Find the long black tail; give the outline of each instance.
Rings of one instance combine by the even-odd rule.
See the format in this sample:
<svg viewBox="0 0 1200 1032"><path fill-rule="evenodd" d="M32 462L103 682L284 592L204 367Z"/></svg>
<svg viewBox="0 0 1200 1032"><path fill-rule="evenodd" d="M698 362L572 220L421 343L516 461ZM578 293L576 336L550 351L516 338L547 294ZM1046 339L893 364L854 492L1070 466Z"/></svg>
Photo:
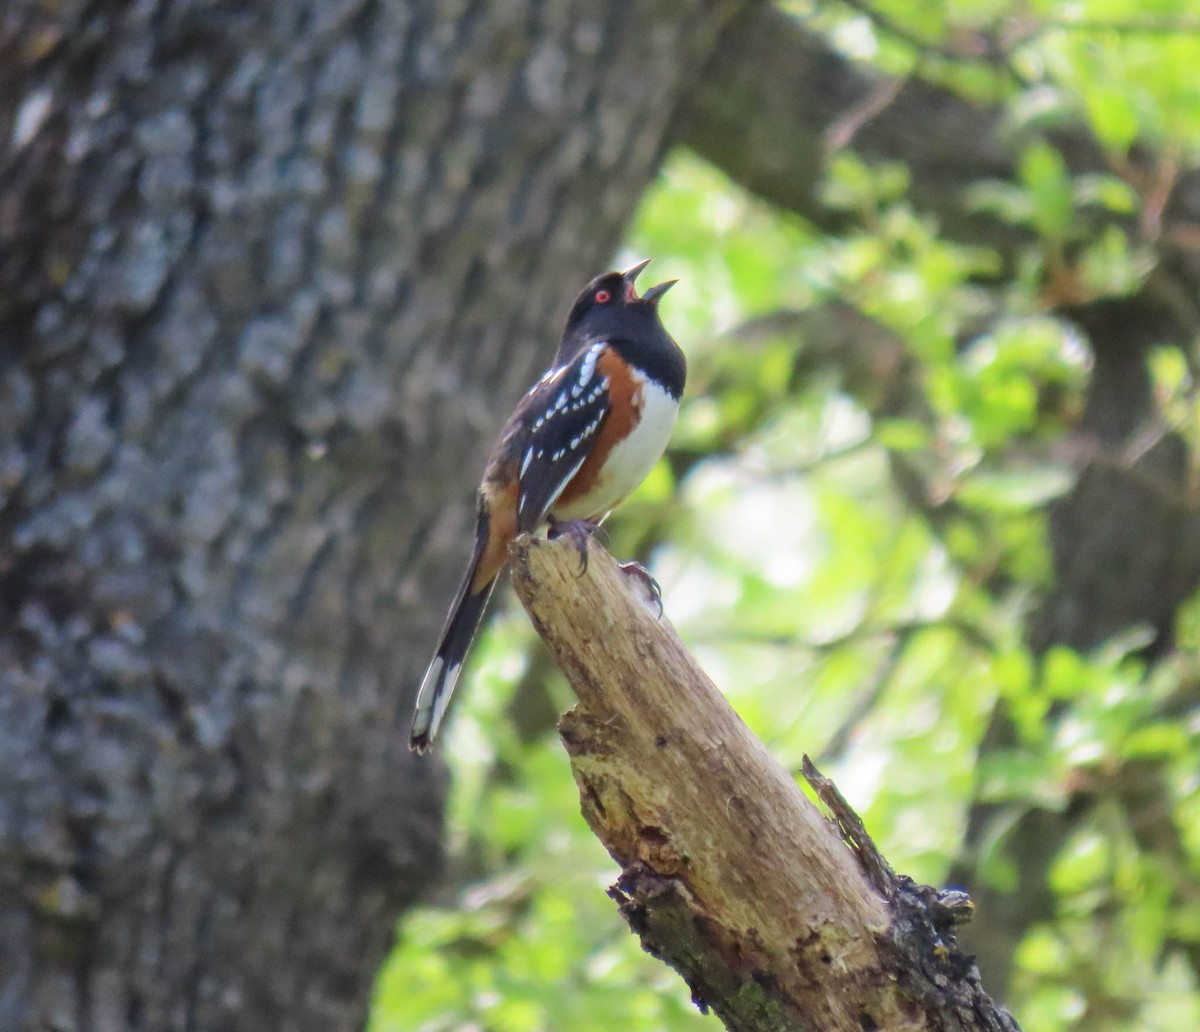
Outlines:
<svg viewBox="0 0 1200 1032"><path fill-rule="evenodd" d="M421 755L430 751L474 637L497 579L495 573L482 585L473 585L486 552L488 527L486 515L481 514L475 553L447 618L437 649L423 680L417 698L410 740L410 749Z"/></svg>

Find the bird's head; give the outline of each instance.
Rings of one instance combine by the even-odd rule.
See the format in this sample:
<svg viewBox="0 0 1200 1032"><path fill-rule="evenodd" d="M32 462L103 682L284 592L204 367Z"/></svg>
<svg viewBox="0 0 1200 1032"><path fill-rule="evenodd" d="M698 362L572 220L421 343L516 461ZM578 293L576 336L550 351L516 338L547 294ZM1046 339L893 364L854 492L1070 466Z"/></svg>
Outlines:
<svg viewBox="0 0 1200 1032"><path fill-rule="evenodd" d="M669 280L649 288L639 297L636 292L635 283L638 276L651 261L646 259L621 272L609 272L593 279L577 298L568 317L560 350L561 355L574 354L578 348L595 341L658 330L663 332L657 309L660 299L678 280Z"/></svg>

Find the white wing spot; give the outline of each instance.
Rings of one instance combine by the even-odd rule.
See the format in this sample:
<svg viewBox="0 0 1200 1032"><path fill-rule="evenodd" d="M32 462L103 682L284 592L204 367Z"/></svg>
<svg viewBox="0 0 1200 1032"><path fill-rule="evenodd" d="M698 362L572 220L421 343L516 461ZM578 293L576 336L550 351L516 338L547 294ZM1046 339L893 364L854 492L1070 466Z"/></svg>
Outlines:
<svg viewBox="0 0 1200 1032"><path fill-rule="evenodd" d="M534 450L531 446L524 455L520 469L520 476L524 476L534 457Z"/></svg>
<svg viewBox="0 0 1200 1032"><path fill-rule="evenodd" d="M605 346L602 342L592 345L585 354L580 369L577 383L571 387L571 396L576 399L584 392L594 375L597 361Z"/></svg>

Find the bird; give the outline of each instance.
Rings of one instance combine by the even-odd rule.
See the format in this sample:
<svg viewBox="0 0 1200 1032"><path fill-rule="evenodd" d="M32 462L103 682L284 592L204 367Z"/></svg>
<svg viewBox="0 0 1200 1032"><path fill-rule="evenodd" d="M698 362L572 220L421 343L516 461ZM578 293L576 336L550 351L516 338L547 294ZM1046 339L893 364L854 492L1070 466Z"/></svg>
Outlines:
<svg viewBox="0 0 1200 1032"><path fill-rule="evenodd" d="M552 365L517 405L487 458L478 495L474 550L417 696L409 747L419 755L430 751L495 583L507 561L509 545L518 536L548 525L550 536L572 535L585 565L587 537L643 480L664 451L676 420L686 379L686 357L662 324L657 305L677 280L667 280L637 294L635 280L650 262L647 258L622 272L612 271L596 277L582 290L571 307Z"/></svg>

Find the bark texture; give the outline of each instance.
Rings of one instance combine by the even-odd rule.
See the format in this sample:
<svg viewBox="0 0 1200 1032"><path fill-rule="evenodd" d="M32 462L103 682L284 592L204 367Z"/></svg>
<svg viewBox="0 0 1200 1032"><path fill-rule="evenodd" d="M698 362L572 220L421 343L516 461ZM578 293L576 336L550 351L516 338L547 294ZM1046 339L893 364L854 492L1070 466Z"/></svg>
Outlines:
<svg viewBox="0 0 1200 1032"><path fill-rule="evenodd" d="M835 1032L942 1030L1012 1032L1017 1024L982 993L976 968L953 948L952 920L916 917L936 905L886 870L847 807L840 826L827 821L733 711L649 600L639 596L607 553L592 543L584 570L573 542L520 539L513 547L516 591L580 701L559 723L588 822L623 870L611 893L646 949L673 965L687 981L697 1004L713 1010L732 1031L820 1029ZM828 783L813 776L824 794L845 806ZM851 825L858 853L842 840Z"/></svg>
<svg viewBox="0 0 1200 1032"><path fill-rule="evenodd" d="M362 1024L370 984L398 914L436 870L445 771L404 751L411 695L469 544L470 493L486 439L552 352L565 307L582 281L603 267L661 153L667 124L736 2L621 3L119 0L51 5L15 0L0 12L0 1028L7 1030L351 1030Z"/></svg>

